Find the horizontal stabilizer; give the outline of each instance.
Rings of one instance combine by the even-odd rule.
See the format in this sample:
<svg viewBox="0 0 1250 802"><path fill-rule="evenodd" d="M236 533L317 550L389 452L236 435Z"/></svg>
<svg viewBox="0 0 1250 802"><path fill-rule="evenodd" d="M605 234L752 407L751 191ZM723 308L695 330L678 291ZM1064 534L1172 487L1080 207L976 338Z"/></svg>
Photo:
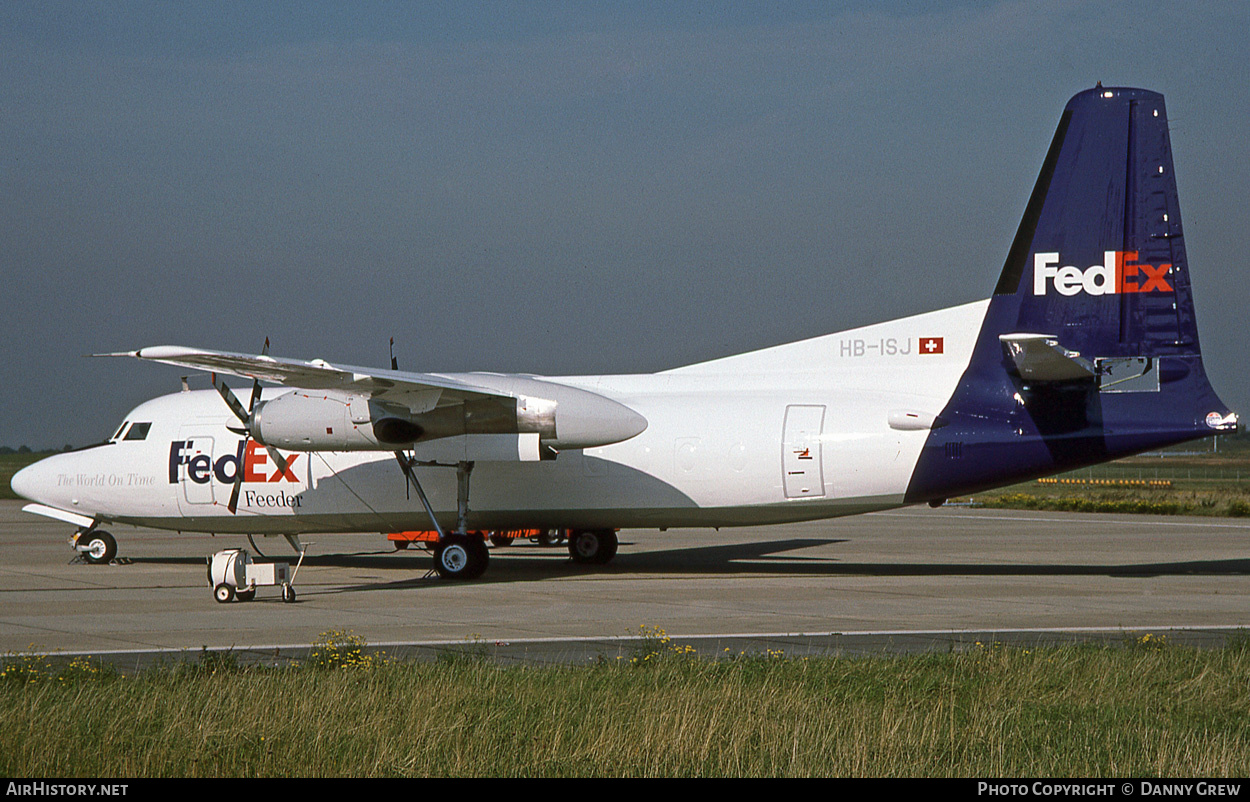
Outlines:
<svg viewBox="0 0 1250 802"><path fill-rule="evenodd" d="M1075 351L1071 351L1059 345L1055 335L1027 333L1001 334L999 338L1021 378L1027 381L1042 382L1069 382L1088 381L1095 378L1094 365Z"/></svg>

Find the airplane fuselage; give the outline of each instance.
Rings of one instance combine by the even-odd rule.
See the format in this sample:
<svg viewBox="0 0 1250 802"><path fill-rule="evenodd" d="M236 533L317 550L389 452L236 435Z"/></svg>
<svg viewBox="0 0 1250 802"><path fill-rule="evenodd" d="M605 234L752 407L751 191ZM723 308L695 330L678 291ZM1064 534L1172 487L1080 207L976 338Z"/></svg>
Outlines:
<svg viewBox="0 0 1250 802"><path fill-rule="evenodd" d="M981 302L656 374L548 378L614 399L647 419L645 431L621 443L560 452L555 459L537 462L474 460L469 523L475 529L736 526L826 518L900 506L928 431L922 420L936 416L949 398L971 352L985 304ZM103 520L187 531L297 534L320 531L394 531L430 528L429 517L411 492L392 452L282 452L290 463L284 473L260 445L227 428L238 423L214 390L174 393L142 404L128 415L125 424L151 423L142 440L121 440L40 461L23 480L43 488L38 502ZM444 467L420 467L417 473L441 522L451 526L456 516L456 473ZM465 457L461 437L420 444L411 453L419 460L452 464ZM238 469L245 473L235 515L225 508ZM290 390L266 388L261 398L270 399Z"/></svg>

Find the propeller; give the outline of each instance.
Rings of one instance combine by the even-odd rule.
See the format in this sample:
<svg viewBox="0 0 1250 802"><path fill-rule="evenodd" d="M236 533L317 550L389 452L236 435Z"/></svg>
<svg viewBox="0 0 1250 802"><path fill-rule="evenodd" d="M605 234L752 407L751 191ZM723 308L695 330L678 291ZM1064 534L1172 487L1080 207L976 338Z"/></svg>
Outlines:
<svg viewBox="0 0 1250 802"><path fill-rule="evenodd" d="M252 432L253 412L261 391L259 379L254 379L249 401L249 405L245 408L231 390L223 381L219 381L215 371L211 376L211 382L233 413L243 423L242 427L227 427L230 431L244 435L244 456L247 451L246 442L256 439ZM237 467L236 474L228 506L228 510L233 514L237 511L237 506L244 474L244 466L241 460ZM288 463L275 448L263 443L270 457L283 474L288 471ZM268 355L269 341L267 337L261 355Z"/></svg>
<svg viewBox="0 0 1250 802"><path fill-rule="evenodd" d="M403 450L396 450L394 453L406 477L405 484L406 499L410 499L410 494L409 490L411 481L415 481L415 477L411 475L411 467ZM394 339L392 335L389 344L391 370L396 371L398 367L397 359L394 354Z"/></svg>

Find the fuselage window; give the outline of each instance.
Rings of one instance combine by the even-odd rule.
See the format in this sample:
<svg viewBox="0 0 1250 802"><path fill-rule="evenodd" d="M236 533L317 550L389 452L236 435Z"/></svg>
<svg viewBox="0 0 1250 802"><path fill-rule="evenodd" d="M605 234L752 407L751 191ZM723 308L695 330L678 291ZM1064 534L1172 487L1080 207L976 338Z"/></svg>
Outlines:
<svg viewBox="0 0 1250 802"><path fill-rule="evenodd" d="M124 439L129 441L132 440L143 440L145 439L152 424L149 422L135 422L127 432Z"/></svg>

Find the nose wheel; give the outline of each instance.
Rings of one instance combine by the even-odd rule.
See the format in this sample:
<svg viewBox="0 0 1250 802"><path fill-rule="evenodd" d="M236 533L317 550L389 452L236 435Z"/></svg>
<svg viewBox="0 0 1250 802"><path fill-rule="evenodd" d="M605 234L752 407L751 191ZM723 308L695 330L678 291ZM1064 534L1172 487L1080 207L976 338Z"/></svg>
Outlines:
<svg viewBox="0 0 1250 802"><path fill-rule="evenodd" d="M88 564L109 564L117 555L117 543L109 532L101 530L92 530L79 534L75 540L74 548Z"/></svg>

